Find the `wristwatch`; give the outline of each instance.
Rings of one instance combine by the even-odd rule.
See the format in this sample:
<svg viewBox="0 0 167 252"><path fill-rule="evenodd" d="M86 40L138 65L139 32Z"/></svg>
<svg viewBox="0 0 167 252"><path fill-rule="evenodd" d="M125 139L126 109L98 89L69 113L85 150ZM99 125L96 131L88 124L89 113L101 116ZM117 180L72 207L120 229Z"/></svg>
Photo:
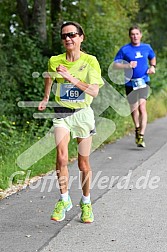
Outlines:
<svg viewBox="0 0 167 252"><path fill-rule="evenodd" d="M152 67L156 68L156 65L149 65L151 66L149 67L154 66Z"/></svg>

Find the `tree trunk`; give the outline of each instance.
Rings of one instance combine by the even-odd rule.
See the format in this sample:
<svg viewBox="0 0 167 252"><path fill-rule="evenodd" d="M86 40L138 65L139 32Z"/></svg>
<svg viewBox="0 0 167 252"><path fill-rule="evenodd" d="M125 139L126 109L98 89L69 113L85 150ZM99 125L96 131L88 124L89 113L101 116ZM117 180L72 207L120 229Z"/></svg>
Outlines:
<svg viewBox="0 0 167 252"><path fill-rule="evenodd" d="M24 29L27 30L29 29L29 13L27 0L17 0L17 9L18 13L23 25Z"/></svg>
<svg viewBox="0 0 167 252"><path fill-rule="evenodd" d="M61 0L51 0L51 14L52 32L52 51L56 54L62 53L61 52L61 46L60 31L60 27L62 23L61 13L62 7Z"/></svg>
<svg viewBox="0 0 167 252"><path fill-rule="evenodd" d="M46 24L46 0L34 0L33 9L28 9L28 5L27 0L17 0L17 6L18 14L21 20L23 25L23 29L25 29L25 31L28 31L30 35L34 35L38 37L40 42L42 42L42 44L46 44L47 39Z"/></svg>
<svg viewBox="0 0 167 252"><path fill-rule="evenodd" d="M33 29L36 34L34 34L39 36L39 40L44 44L45 44L47 40L46 23L46 0L34 0L34 3L32 15L32 22L31 24Z"/></svg>

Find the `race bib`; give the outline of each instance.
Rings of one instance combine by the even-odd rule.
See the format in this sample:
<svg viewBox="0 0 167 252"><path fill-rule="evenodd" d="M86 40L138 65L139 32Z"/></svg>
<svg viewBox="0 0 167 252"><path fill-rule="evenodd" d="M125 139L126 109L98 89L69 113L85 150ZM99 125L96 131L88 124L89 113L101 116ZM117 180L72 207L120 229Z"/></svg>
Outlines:
<svg viewBox="0 0 167 252"><path fill-rule="evenodd" d="M76 102L84 102L85 100L85 93L77 87L70 83L66 83L68 84L61 84L60 87L60 99L61 101Z"/></svg>
<svg viewBox="0 0 167 252"><path fill-rule="evenodd" d="M137 78L135 79L131 79L132 84L133 88L133 90L142 89L140 88L145 88L146 86L146 84L143 78Z"/></svg>

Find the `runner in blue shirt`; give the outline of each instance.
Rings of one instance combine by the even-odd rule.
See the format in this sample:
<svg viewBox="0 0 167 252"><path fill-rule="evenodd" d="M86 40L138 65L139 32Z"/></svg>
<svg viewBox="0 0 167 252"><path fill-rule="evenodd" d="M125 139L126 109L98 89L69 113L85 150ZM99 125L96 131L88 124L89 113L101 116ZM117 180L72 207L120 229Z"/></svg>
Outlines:
<svg viewBox="0 0 167 252"><path fill-rule="evenodd" d="M127 98L130 105L132 118L135 126L135 140L138 147L146 147L144 140L144 135L147 123L147 119L146 102L148 96L149 90L149 85L150 79L149 75L155 73L156 63L156 57L154 52L152 48L149 44L141 43L142 33L138 26L132 26L129 30L129 35L131 42L127 44L120 48L120 49L116 55L114 61L114 66L118 69L124 69L125 73L125 86ZM148 61L149 63L150 66L148 66Z"/></svg>

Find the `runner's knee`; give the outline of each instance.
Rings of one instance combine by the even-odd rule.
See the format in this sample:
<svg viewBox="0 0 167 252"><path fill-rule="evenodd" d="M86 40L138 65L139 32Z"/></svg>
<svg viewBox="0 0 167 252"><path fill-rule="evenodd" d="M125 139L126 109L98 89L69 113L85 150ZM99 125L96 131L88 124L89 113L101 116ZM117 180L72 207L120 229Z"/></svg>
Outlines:
<svg viewBox="0 0 167 252"><path fill-rule="evenodd" d="M67 166L68 162L68 154L67 153L59 152L57 154L57 161L58 167L60 167Z"/></svg>
<svg viewBox="0 0 167 252"><path fill-rule="evenodd" d="M89 172L91 170L90 167L88 160L78 160L78 166L80 171L85 172Z"/></svg>

